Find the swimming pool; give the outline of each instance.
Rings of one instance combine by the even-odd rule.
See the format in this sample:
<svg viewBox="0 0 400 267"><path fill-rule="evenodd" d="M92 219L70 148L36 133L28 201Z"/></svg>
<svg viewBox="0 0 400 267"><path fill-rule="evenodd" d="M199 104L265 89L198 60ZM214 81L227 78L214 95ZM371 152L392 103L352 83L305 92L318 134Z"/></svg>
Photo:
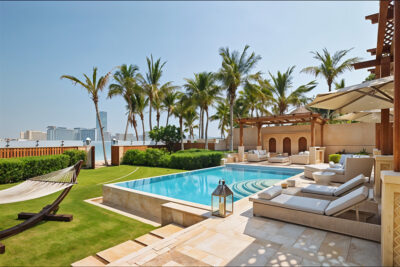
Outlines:
<svg viewBox="0 0 400 267"><path fill-rule="evenodd" d="M181 200L208 206L211 204L211 194L217 186L220 179L225 180L227 185L231 188L234 194L234 202L255 193L282 180L303 172L302 169L271 167L229 164L221 167L210 168L194 171L144 179L122 182L113 185L124 188Z"/></svg>

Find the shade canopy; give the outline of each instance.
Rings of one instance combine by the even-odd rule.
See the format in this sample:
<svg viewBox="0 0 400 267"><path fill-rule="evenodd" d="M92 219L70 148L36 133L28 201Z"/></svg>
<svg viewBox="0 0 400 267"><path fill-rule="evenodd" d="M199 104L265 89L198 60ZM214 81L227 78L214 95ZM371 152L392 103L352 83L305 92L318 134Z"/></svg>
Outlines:
<svg viewBox="0 0 400 267"><path fill-rule="evenodd" d="M382 109L393 108L394 104L393 103L394 89L393 76L387 77L370 81L340 89L334 92L322 94L318 94L314 101L308 105L310 107L324 109L334 110L338 113L346 114L347 113L378 109Z"/></svg>
<svg viewBox="0 0 400 267"><path fill-rule="evenodd" d="M336 118L334 119L336 120L355 121L373 123L380 123L381 121L381 114L380 110L372 110L370 111L354 112L343 115ZM393 121L393 109L391 109L390 112L390 121Z"/></svg>

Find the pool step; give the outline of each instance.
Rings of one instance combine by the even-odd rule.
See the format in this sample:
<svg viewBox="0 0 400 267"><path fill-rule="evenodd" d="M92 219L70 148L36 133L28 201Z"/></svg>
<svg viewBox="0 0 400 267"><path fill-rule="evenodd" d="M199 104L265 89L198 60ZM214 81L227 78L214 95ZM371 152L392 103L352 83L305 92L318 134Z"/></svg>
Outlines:
<svg viewBox="0 0 400 267"><path fill-rule="evenodd" d="M164 238L159 237L150 233L148 234L146 234L135 239L136 242L143 245L144 246L148 246L157 242L163 239Z"/></svg>
<svg viewBox="0 0 400 267"><path fill-rule="evenodd" d="M70 265L74 267L87 266L104 266L110 263L118 260L132 253L134 253L146 247L164 239L173 234L185 228L176 224L169 224L154 230L149 233L139 237L134 240L129 240L120 244L97 253L96 255L87 257L79 261L73 263Z"/></svg>
<svg viewBox="0 0 400 267"><path fill-rule="evenodd" d="M145 247L144 245L140 244L137 242L130 240L127 241L120 244L110 248L97 253L95 254L99 257L103 259L109 263L110 262L115 261L129 254L137 251Z"/></svg>
<svg viewBox="0 0 400 267"><path fill-rule="evenodd" d="M89 256L85 258L71 264L72 267L89 266L104 266L110 262L105 261L102 259L96 256Z"/></svg>
<svg viewBox="0 0 400 267"><path fill-rule="evenodd" d="M152 234L156 236L161 238L165 238L185 228L181 226L173 223L154 230L150 232Z"/></svg>

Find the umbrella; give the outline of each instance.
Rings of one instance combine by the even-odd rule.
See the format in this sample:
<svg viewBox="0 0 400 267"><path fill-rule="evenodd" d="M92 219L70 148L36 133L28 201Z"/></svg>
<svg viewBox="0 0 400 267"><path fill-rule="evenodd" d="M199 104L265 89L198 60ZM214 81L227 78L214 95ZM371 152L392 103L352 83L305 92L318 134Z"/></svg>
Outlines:
<svg viewBox="0 0 400 267"><path fill-rule="evenodd" d="M336 118L334 119L337 120L347 120L363 122L378 123L382 122L381 121L381 114L380 110L372 110L370 111L354 112L343 115ZM390 112L390 121L393 121L393 109L391 109Z"/></svg>
<svg viewBox="0 0 400 267"><path fill-rule="evenodd" d="M338 113L344 114L354 112L377 109L382 109L393 108L394 84L392 75L388 77L382 78L343 88L330 93L320 94L308 105L310 107L324 109L334 110Z"/></svg>

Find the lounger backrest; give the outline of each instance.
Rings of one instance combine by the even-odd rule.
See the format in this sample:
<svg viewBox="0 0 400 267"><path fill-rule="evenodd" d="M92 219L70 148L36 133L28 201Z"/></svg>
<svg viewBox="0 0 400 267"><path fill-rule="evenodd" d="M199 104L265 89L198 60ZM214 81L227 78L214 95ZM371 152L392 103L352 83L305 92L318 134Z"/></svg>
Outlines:
<svg viewBox="0 0 400 267"><path fill-rule="evenodd" d="M363 174L359 174L359 175L354 178L353 178L340 186L336 188L335 192L334 190L334 195L337 196L341 195L346 192L357 187L357 186L361 185L366 182L365 176Z"/></svg>
<svg viewBox="0 0 400 267"><path fill-rule="evenodd" d="M360 174L362 174L366 177L370 177L374 163L374 158L348 158L346 159L345 172L345 177L346 179L350 179Z"/></svg>
<svg viewBox="0 0 400 267"><path fill-rule="evenodd" d="M359 188L333 201L331 201L327 208L325 210L325 214L328 215L333 215L339 212L346 210L368 198L369 189L365 186L363 186Z"/></svg>

